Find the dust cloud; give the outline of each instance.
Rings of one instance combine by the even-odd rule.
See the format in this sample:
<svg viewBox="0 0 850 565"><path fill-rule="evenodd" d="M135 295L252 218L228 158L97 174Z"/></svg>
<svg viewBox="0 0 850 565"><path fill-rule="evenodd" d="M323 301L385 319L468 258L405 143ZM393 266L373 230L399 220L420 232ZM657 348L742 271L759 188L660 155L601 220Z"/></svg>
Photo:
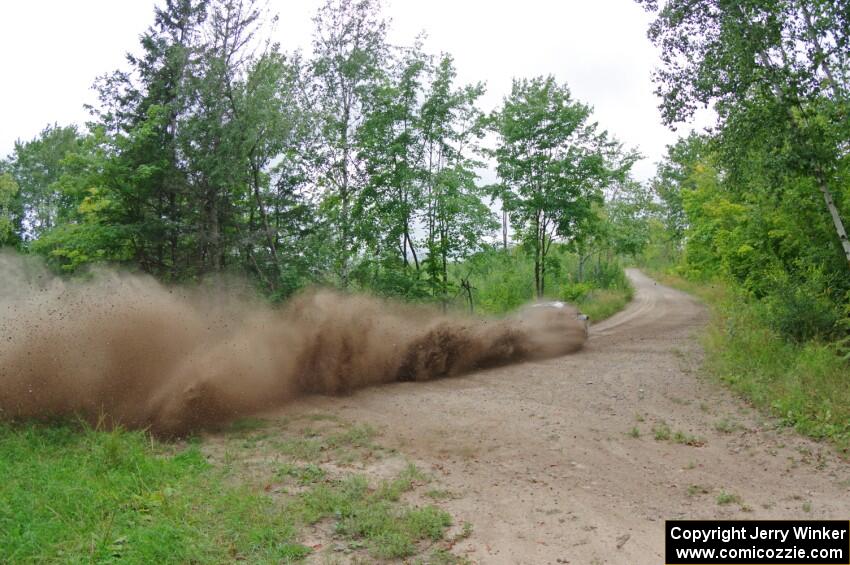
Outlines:
<svg viewBox="0 0 850 565"><path fill-rule="evenodd" d="M307 290L276 309L226 285L208 285L192 289L164 286L151 277L101 270L85 282L71 282L50 276L39 264L18 257L0 256L0 419L45 418L76 414L88 419L135 428L148 428L158 435L180 435L285 404L306 393L339 394L367 386L398 381L418 381L458 375L477 369L565 354L580 349L585 339L584 328L569 309L528 308L521 314L499 320L447 315L425 308L325 290Z"/></svg>

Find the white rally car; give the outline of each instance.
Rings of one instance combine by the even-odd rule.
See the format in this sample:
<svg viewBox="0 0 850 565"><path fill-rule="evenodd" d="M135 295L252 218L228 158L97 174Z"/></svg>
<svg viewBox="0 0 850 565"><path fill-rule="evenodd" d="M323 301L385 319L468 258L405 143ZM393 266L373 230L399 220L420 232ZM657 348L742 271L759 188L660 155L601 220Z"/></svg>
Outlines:
<svg viewBox="0 0 850 565"><path fill-rule="evenodd" d="M531 305L531 308L545 308L563 310L574 311L576 319L583 323L585 334L587 337L589 330L590 321L588 316L582 313L573 306L567 303L559 301L540 301L542 302L537 302Z"/></svg>

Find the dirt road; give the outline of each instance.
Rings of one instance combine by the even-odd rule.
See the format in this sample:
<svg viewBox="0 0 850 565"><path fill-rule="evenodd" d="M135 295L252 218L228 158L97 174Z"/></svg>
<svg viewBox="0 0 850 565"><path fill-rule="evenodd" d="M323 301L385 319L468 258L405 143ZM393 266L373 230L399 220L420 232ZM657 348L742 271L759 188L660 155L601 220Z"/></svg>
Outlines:
<svg viewBox="0 0 850 565"><path fill-rule="evenodd" d="M287 408L287 412L324 410L354 421L371 424L383 432L382 443L393 446L431 472L458 497L443 504L457 519L473 523L475 533L453 549L479 563L663 563L663 521L668 518L847 518L850 512L850 466L836 458L826 445L810 442L762 417L720 386L698 375L702 356L697 335L708 319L704 308L688 295L657 284L636 270L629 274L637 290L635 300L624 312L592 328L590 341L581 353L552 360L507 367L461 378L423 383L405 383L364 390L345 398L314 397ZM671 439L656 439L654 429L663 436L666 424Z"/></svg>

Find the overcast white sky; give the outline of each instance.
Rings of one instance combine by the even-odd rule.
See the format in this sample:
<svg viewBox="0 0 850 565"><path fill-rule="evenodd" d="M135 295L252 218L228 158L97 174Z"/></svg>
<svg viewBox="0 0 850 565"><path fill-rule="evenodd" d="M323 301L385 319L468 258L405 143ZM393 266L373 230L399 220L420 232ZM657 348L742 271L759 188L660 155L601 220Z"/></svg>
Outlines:
<svg viewBox="0 0 850 565"><path fill-rule="evenodd" d="M408 45L421 30L428 34L426 48L435 54L445 50L455 57L460 82L485 81L488 91L481 104L487 112L497 106L510 89L512 78L550 73L569 84L575 97L595 107L595 120L630 147L637 147L646 158L635 166L635 177L645 180L654 173L654 164L678 135L662 127L650 75L659 57L645 35L650 16L631 0L387 0L386 12L393 22L389 40ZM88 117L82 104L96 102L91 85L96 76L124 65L124 52L138 50L138 37L152 21L154 0L9 0L0 11L0 156L10 152L16 139L30 140L48 123L83 123ZM270 0L270 7L281 15L275 36L286 50L309 49L312 27L311 18L322 0Z"/></svg>

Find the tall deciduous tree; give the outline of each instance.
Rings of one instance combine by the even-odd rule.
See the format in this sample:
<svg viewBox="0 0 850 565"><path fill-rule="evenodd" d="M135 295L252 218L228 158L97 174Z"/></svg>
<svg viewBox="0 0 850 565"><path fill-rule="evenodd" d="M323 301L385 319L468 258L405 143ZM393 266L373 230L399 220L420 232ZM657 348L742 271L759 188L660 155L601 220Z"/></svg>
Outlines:
<svg viewBox="0 0 850 565"><path fill-rule="evenodd" d="M80 137L75 126L60 127L56 125L46 127L36 138L26 142L16 141L9 163L9 172L20 190L17 199L20 207L19 216L15 223L15 229L20 240L24 241L36 239L55 226L67 209L68 202L64 200L57 183L65 170L65 159L79 149Z"/></svg>
<svg viewBox="0 0 850 565"><path fill-rule="evenodd" d="M243 249L246 269L255 273L272 293L285 295L296 288L301 257L296 241L314 228L309 220L308 205L303 194L307 181L312 137L310 113L305 111L303 86L304 70L298 57L287 58L273 48L251 64L244 81L235 87L232 102L236 119L235 130L239 135L238 144L241 161L237 166L243 176L246 187L244 207L236 225L239 248Z"/></svg>
<svg viewBox="0 0 850 565"><path fill-rule="evenodd" d="M503 188L499 194L517 232L534 257L535 290L539 297L545 293L546 257L553 241L560 237L567 241L580 240L595 219L594 204L602 204L602 189L615 180L622 181L636 158L636 154L623 152L620 144L608 138L607 133L598 131L597 124L590 121L591 108L571 98L570 90L550 76L514 81L511 93L504 101L503 107L494 117L495 129L500 139L495 153Z"/></svg>
<svg viewBox="0 0 850 565"><path fill-rule="evenodd" d="M675 245L680 245L684 237L688 225L683 203L683 196L682 191L692 187L692 178L693 168L699 163L699 159L706 150L708 140L706 136L693 133L667 147L667 152L664 158L658 164L656 174L652 181L652 189L660 198L663 209L662 215L668 234Z"/></svg>
<svg viewBox="0 0 850 565"><path fill-rule="evenodd" d="M850 244L842 221L843 179L847 172L850 96L850 15L844 2L800 0L756 0L747 2L671 0L659 7L655 0L637 0L657 15L648 35L662 50L662 65L655 77L662 100L662 115L668 125L688 119L699 105L714 104L718 114L722 142L721 157L732 176L749 167L755 152L770 159L762 159L764 176L769 178L771 171L811 178L822 199L846 262L850 265Z"/></svg>
<svg viewBox="0 0 850 565"><path fill-rule="evenodd" d="M427 254L426 267L434 294L446 299L449 292L448 263L453 260L461 259L480 249L488 234L492 233L496 225L492 212L483 201L484 190L477 185L476 168L481 166L479 142L484 133L484 117L475 104L485 91L482 83L455 87L456 73L452 57L444 53L439 60L421 111L421 132L424 155L423 167L425 208L424 215Z"/></svg>
<svg viewBox="0 0 850 565"><path fill-rule="evenodd" d="M16 245L20 242L19 235L16 230L16 225L19 220L19 212L16 210L17 206L19 188L14 178L11 174L3 172L0 168L0 249L4 246Z"/></svg>
<svg viewBox="0 0 850 565"><path fill-rule="evenodd" d="M319 180L326 192L324 210L332 219L338 249L336 267L339 282L343 288L348 287L353 257L357 251L352 216L352 209L364 185L364 172L357 145L358 133L365 119L366 98L383 76L383 65L388 53L386 41L386 23L381 15L378 0L327 0L315 17L314 52L313 70L316 78L315 93L318 101L323 141Z"/></svg>
<svg viewBox="0 0 850 565"><path fill-rule="evenodd" d="M408 51L389 69L382 82L372 90L366 103L366 117L358 135L358 143L367 179L362 193L357 200L358 236L370 245L373 254L378 258L388 255L401 258L403 266L419 270L420 263L413 237L415 214L422 204L422 141L419 132L419 99L423 82L427 72L427 60L418 45Z"/></svg>

